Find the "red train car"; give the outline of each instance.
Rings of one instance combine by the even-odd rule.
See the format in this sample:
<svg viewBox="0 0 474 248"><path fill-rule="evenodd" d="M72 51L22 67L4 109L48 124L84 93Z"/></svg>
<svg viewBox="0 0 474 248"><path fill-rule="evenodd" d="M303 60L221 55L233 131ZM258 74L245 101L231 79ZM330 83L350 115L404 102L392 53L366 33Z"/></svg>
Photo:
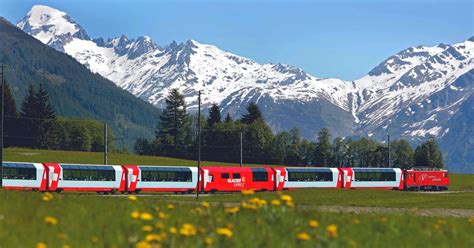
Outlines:
<svg viewBox="0 0 474 248"><path fill-rule="evenodd" d="M269 167L201 167L200 172L201 176L200 185L200 190L204 192L210 192L225 191L223 192L239 191L248 189L252 189L258 191L269 191L275 189L274 171Z"/></svg>
<svg viewBox="0 0 474 248"><path fill-rule="evenodd" d="M405 184L405 190L415 191L420 190L432 190L436 191L447 190L450 183L450 181L447 170L427 168L412 168L414 169L404 170Z"/></svg>

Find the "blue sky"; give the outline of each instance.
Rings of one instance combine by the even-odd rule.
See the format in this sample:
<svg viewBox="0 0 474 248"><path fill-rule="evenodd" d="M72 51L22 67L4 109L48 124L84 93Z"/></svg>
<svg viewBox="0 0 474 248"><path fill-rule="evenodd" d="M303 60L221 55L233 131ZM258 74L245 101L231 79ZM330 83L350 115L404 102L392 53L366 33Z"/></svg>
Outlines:
<svg viewBox="0 0 474 248"><path fill-rule="evenodd" d="M132 38L141 35L149 35L160 45L165 45L174 40L178 42L194 39L202 43L214 44L222 49L254 60L261 63L283 63L297 66L317 77L333 77L351 80L359 78L389 56L410 46L419 45L435 45L441 43L458 43L474 35L474 5L472 0L458 1L412 0L364 0L344 1L340 0L312 1L231 1L221 0L211 1L197 0L193 1L111 0L98 1L86 0L43 1L19 0L0 0L0 15L15 23L23 17L35 3L52 6L66 12L81 25L83 26L91 37L114 37L124 34Z"/></svg>

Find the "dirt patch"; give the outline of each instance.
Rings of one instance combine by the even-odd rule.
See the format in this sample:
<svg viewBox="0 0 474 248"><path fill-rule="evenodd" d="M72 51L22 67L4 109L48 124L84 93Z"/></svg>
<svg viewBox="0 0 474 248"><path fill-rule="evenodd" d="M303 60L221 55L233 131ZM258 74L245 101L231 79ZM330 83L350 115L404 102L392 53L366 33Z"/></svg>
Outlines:
<svg viewBox="0 0 474 248"><path fill-rule="evenodd" d="M38 153L17 153L19 154L27 156L32 156L40 154Z"/></svg>

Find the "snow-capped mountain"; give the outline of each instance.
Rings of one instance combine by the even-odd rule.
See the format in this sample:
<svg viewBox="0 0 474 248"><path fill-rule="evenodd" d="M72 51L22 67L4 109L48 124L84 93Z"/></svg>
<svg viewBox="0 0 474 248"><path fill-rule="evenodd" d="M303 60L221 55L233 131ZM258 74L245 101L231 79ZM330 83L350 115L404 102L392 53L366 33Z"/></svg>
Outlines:
<svg viewBox="0 0 474 248"><path fill-rule="evenodd" d="M217 47L192 40L179 44L175 42L165 46L159 46L146 36L130 39L124 36L106 40L102 38L90 39L84 29L63 12L46 6L33 6L29 13L17 24L21 29L54 48L70 55L93 71L109 79L122 88L158 107L163 107L164 100L170 89L177 88L185 95L189 110L196 110L198 90L203 92L202 101L205 108L213 103L219 103L224 113L229 112L238 118L250 101L257 102L263 110L266 118L275 131L295 127L299 127L304 137L313 138L320 128L328 127L335 136L364 135L381 140L389 133L396 137L403 137L418 140L432 135L441 139L452 134L452 118L466 104L474 91L472 76L474 69L474 38L452 45L423 46L411 47L388 58L363 77L354 81L317 78L293 66L281 64L260 64L252 60L222 50Z"/></svg>

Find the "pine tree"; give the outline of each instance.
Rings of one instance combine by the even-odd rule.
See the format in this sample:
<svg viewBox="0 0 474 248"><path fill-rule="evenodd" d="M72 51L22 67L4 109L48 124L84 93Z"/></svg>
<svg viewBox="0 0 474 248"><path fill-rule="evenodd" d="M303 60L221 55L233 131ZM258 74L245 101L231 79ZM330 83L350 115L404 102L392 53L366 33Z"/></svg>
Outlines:
<svg viewBox="0 0 474 248"><path fill-rule="evenodd" d="M440 168L444 167L444 161L443 156L437 143L434 139L431 139L419 145L415 150L414 156L415 166L417 167L421 167Z"/></svg>
<svg viewBox="0 0 474 248"><path fill-rule="evenodd" d="M220 109L218 105L214 103L211 107L209 111L209 116L207 119L207 127L210 129L214 128L214 125L218 123L221 123L221 116Z"/></svg>
<svg viewBox="0 0 474 248"><path fill-rule="evenodd" d="M38 115L36 111L36 103L35 90L33 85L30 85L28 92L24 99L21 107L20 116L21 117L20 122L21 129L23 130L22 134L23 138L19 139L18 145L24 147L29 147L36 148L38 143L37 139L39 135L38 132L38 128L35 124L34 120Z"/></svg>
<svg viewBox="0 0 474 248"><path fill-rule="evenodd" d="M413 158L414 154L413 149L409 143L406 140L402 139L400 140L391 142L391 146L390 144L391 149L390 154L391 152L392 167L401 168L409 168L413 166Z"/></svg>
<svg viewBox="0 0 474 248"><path fill-rule="evenodd" d="M232 123L233 121L232 116L231 118L230 113L227 113L226 117L224 121L226 123Z"/></svg>
<svg viewBox="0 0 474 248"><path fill-rule="evenodd" d="M331 150L330 133L328 129L327 128L323 128L318 134L318 140L316 145L316 149L314 155L314 161L315 165L324 167L328 166L331 161Z"/></svg>
<svg viewBox="0 0 474 248"><path fill-rule="evenodd" d="M186 111L186 106L184 98L177 89L172 89L166 99L166 107L161 114L156 133L156 138L159 139L159 143L162 147L161 151L169 155L180 155L184 150L186 144L185 142L190 134L189 117Z"/></svg>
<svg viewBox="0 0 474 248"><path fill-rule="evenodd" d="M248 106L247 109L247 113L243 114L241 120L242 123L247 124L251 124L260 119L264 121L262 113L259 108L255 103L251 102Z"/></svg>
<svg viewBox="0 0 474 248"><path fill-rule="evenodd" d="M37 118L34 121L38 128L38 148L43 149L53 149L57 148L58 142L58 121L54 110L49 100L49 96L42 83L40 85L38 92L35 94L36 114L33 118Z"/></svg>
<svg viewBox="0 0 474 248"><path fill-rule="evenodd" d="M4 146L8 147L17 145L16 142L20 133L19 118L19 114L17 111L16 104L13 98L9 85L5 82L4 97L4 131L5 141ZM1 91L1 86L0 89Z"/></svg>

